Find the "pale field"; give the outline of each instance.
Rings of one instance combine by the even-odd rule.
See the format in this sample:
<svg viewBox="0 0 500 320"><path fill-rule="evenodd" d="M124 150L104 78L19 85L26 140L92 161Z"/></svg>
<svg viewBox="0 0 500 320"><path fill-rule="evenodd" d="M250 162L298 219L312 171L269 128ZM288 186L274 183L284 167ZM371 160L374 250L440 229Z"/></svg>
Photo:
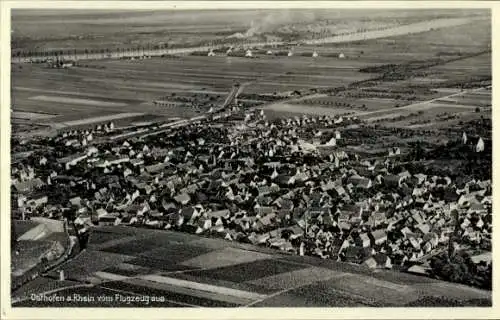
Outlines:
<svg viewBox="0 0 500 320"><path fill-rule="evenodd" d="M30 100L50 102L56 102L66 104L87 105L94 106L109 107L107 106L116 107L122 107L127 105L123 103L117 103L102 101L86 99L70 98L65 97L49 96L41 95L39 96L34 96L29 98Z"/></svg>
<svg viewBox="0 0 500 320"><path fill-rule="evenodd" d="M350 113L355 111L349 109L335 108L336 107L329 108L321 107L306 105L295 104L281 103L276 103L268 105L263 108L265 110L269 110L275 112L292 113L301 114L305 114L319 116L323 116L327 115L332 116L342 114Z"/></svg>
<svg viewBox="0 0 500 320"><path fill-rule="evenodd" d="M47 119L55 117L55 115L48 114L44 113L26 112L21 112L17 111L19 112L12 112L11 114L11 118L15 119L34 120Z"/></svg>

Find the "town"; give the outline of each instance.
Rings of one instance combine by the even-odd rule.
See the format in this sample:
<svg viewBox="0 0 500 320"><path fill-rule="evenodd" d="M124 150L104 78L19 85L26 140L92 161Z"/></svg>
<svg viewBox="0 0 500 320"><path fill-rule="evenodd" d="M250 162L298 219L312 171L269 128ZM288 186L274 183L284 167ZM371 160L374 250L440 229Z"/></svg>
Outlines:
<svg viewBox="0 0 500 320"><path fill-rule="evenodd" d="M95 226L114 225L173 230L274 248L286 252L363 265L373 269L382 268L440 277L465 283L465 279L443 270L446 260L457 252L465 252L475 271L466 283L491 289L491 180L484 164L491 160L491 139L464 132L452 132L446 146L417 143L410 147L393 145L366 153L361 148L366 143L379 144L384 135L411 135L414 131L384 129L368 126L355 116L306 116L269 119L262 110L248 110L186 123L182 126L163 129L163 125L151 123L147 134L135 127L117 127L111 122L85 129L62 131L56 136L31 141L29 152L12 164L12 218L22 220L39 217L68 221L83 239ZM456 170L436 172L429 166L418 165L419 161L445 153L461 155L469 174L461 174ZM26 141L12 141L13 154L23 153ZM472 165L484 170L469 170ZM485 121L475 124L484 127Z"/></svg>

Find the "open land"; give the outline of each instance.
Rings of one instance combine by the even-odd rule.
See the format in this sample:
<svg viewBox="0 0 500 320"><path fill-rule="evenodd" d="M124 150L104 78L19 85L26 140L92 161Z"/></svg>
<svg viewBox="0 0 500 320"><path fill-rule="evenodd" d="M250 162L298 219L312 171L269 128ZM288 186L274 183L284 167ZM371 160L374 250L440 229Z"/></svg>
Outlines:
<svg viewBox="0 0 500 320"><path fill-rule="evenodd" d="M69 276L64 284L57 282L57 273L49 274L37 281L36 285L58 296L81 295L81 301L59 301L56 306L107 307L111 306L132 307L153 307L164 306L179 307L288 306L292 307L304 306L315 307L336 306L340 307L405 305L425 296L444 295L439 290L441 282L409 275L400 278L391 272L376 272L353 265L347 271L342 263L330 261L319 266L290 255L278 254L272 250L261 248L257 249L251 246L167 231L141 230L124 227L102 227L92 233L87 251L72 261L60 267ZM163 304L141 301L134 303L116 300L103 304L93 301L83 301L88 292L98 292L107 295L139 296L144 293L166 299ZM451 285L447 290L454 292L453 298L459 300L488 299L487 293L458 285ZM24 288L16 293L18 299L14 306L23 307L31 306L44 307L46 303L33 301L28 298L33 289ZM122 239L120 243L116 243L117 239ZM323 293L318 295L318 289Z"/></svg>

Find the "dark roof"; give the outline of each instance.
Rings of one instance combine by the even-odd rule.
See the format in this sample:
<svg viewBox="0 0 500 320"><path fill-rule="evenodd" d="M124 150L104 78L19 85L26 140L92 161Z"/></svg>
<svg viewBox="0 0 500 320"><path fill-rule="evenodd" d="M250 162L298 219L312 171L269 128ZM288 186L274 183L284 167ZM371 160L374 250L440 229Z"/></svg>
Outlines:
<svg viewBox="0 0 500 320"><path fill-rule="evenodd" d="M182 209L181 208L180 214L185 217L184 218L188 220L191 219L195 211L194 207L187 207Z"/></svg>

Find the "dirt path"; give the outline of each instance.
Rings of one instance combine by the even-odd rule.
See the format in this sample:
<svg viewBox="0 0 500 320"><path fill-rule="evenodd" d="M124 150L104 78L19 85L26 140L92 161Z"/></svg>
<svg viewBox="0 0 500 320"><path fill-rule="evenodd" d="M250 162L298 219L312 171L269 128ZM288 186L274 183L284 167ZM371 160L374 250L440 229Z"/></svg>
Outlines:
<svg viewBox="0 0 500 320"><path fill-rule="evenodd" d="M393 107L377 110L357 113L356 116L364 116L371 115L393 111L399 112L400 110L416 108L417 107L428 108L433 102L437 102L440 100L450 98L461 95L478 91L486 89L492 87L490 86L488 87L483 87L470 90L462 91L451 94L447 96L435 98L433 99L404 106L397 108L397 109ZM450 107L455 107L457 106L450 105Z"/></svg>

